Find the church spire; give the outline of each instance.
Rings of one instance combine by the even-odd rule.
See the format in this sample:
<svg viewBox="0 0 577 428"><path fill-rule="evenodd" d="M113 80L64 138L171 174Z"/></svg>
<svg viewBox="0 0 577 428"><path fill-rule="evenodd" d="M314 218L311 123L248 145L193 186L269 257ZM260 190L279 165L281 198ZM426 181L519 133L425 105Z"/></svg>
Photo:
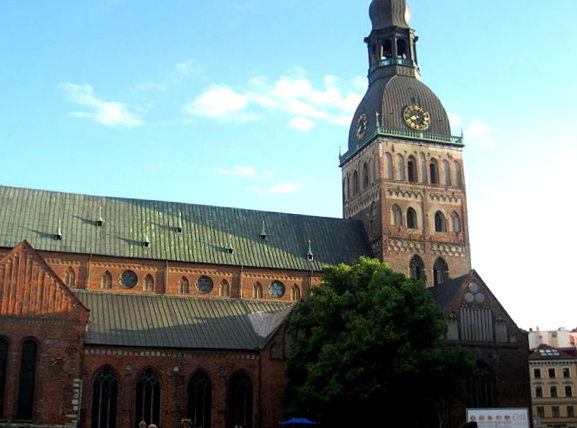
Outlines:
<svg viewBox="0 0 577 428"><path fill-rule="evenodd" d="M368 46L369 54L369 85L381 78L396 75L401 75L418 78L420 77L417 61L416 48L417 37L409 26L410 15L408 6L405 0L373 0L370 6L369 13L372 24L372 32L365 40Z"/></svg>

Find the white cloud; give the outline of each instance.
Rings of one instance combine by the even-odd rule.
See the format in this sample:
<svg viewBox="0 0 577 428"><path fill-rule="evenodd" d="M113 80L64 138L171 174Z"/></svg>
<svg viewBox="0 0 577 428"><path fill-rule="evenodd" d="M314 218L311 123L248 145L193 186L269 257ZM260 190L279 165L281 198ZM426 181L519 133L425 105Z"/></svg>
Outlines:
<svg viewBox="0 0 577 428"><path fill-rule="evenodd" d="M308 132L310 130L315 126L315 122L305 117L300 116L292 119L289 122L287 126L290 127L295 128L299 130L304 132Z"/></svg>
<svg viewBox="0 0 577 428"><path fill-rule="evenodd" d="M92 119L99 123L109 126L114 126L135 127L143 124L142 120L135 114L130 112L124 104L117 102L108 102L97 98L91 85L79 85L71 83L61 83L60 87L67 93L69 100L81 105L93 108L93 112L74 112L70 113L71 116Z"/></svg>
<svg viewBox="0 0 577 428"><path fill-rule="evenodd" d="M316 125L316 121L322 121L326 123L349 126L351 117L362 98L362 94L366 88L366 82L361 85L356 77L351 85L352 89L345 92L339 86L340 82L337 77L330 75L324 77L321 89L315 89L313 85L305 76L304 69L295 69L290 72L291 76L282 76L271 84L264 76L255 76L248 80L246 90L234 90L227 86L219 85L213 85L205 92L184 107L184 111L192 115L224 120L240 119L231 113L239 114L241 120L254 120L262 118L265 113L289 114L293 116L286 125L305 131L309 130Z"/></svg>
<svg viewBox="0 0 577 428"><path fill-rule="evenodd" d="M449 119L453 135L463 133L465 138L465 142L474 146L481 147L489 147L495 145L496 143L490 135L491 127L483 122L479 119L476 119L466 125L461 117L457 115L449 114Z"/></svg>
<svg viewBox="0 0 577 428"><path fill-rule="evenodd" d="M245 111L248 105L248 100L247 96L238 93L226 86L212 85L209 89L202 94L193 101L182 107L186 113L197 116L223 120L242 121L257 120L260 116Z"/></svg>
<svg viewBox="0 0 577 428"><path fill-rule="evenodd" d="M215 170L221 174L228 175L239 176L254 177L256 176L256 172L255 168L251 167L245 167L240 165L236 165L232 170L228 170L223 168L217 167Z"/></svg>

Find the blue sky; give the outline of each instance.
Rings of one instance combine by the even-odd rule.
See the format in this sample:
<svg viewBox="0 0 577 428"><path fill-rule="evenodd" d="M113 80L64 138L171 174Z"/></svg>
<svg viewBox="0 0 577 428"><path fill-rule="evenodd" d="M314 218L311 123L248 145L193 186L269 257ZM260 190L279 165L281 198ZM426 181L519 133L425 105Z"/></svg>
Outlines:
<svg viewBox="0 0 577 428"><path fill-rule="evenodd" d="M99 195L154 199L330 216L341 216L339 150L347 146L348 122L366 87L367 58L363 39L370 31L368 1L172 0L161 2L149 0L5 0L0 3L0 144L0 184ZM473 265L521 328L577 327L574 306L577 282L570 269L576 233L571 223L577 154L575 131L577 86L575 82L577 29L572 20L577 12L576 0L558 0L552 5L541 0L411 0L411 25L419 34L418 56L424 82L439 95L453 121L453 134L466 133L465 159Z"/></svg>

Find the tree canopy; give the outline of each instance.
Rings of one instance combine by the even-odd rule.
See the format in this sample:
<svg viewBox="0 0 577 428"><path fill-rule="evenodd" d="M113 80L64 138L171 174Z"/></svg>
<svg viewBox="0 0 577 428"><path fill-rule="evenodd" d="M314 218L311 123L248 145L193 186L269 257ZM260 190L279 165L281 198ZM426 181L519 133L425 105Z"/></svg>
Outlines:
<svg viewBox="0 0 577 428"><path fill-rule="evenodd" d="M447 331L444 314L422 282L408 278L376 260L361 258L356 264L325 268L323 286L314 289L310 297L295 308L289 323L289 331L297 337L288 358L287 371L289 379L287 410L290 414L315 418L331 427L350 426L378 421L385 426L393 423L407 426L429 421L438 414L443 404L463 395L465 375L473 368L472 360L463 349L447 347L441 336Z"/></svg>

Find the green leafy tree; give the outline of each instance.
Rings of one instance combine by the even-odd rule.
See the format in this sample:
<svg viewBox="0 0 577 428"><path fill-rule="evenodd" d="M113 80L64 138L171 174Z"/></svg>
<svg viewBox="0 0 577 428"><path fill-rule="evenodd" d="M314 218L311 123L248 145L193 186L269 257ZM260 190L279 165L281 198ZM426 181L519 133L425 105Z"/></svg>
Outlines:
<svg viewBox="0 0 577 428"><path fill-rule="evenodd" d="M395 272L387 265L373 259L361 258L356 264L325 268L323 286L315 288L308 299L295 308L289 323L289 329L297 338L291 350L287 366L289 385L287 397L287 411L289 415L316 418L329 427L352 426L367 424L411 426L438 426L440 412L452 399L463 397L465 376L473 369L472 360L462 348L448 348L441 338L446 331L445 317L432 295L420 282Z"/></svg>

